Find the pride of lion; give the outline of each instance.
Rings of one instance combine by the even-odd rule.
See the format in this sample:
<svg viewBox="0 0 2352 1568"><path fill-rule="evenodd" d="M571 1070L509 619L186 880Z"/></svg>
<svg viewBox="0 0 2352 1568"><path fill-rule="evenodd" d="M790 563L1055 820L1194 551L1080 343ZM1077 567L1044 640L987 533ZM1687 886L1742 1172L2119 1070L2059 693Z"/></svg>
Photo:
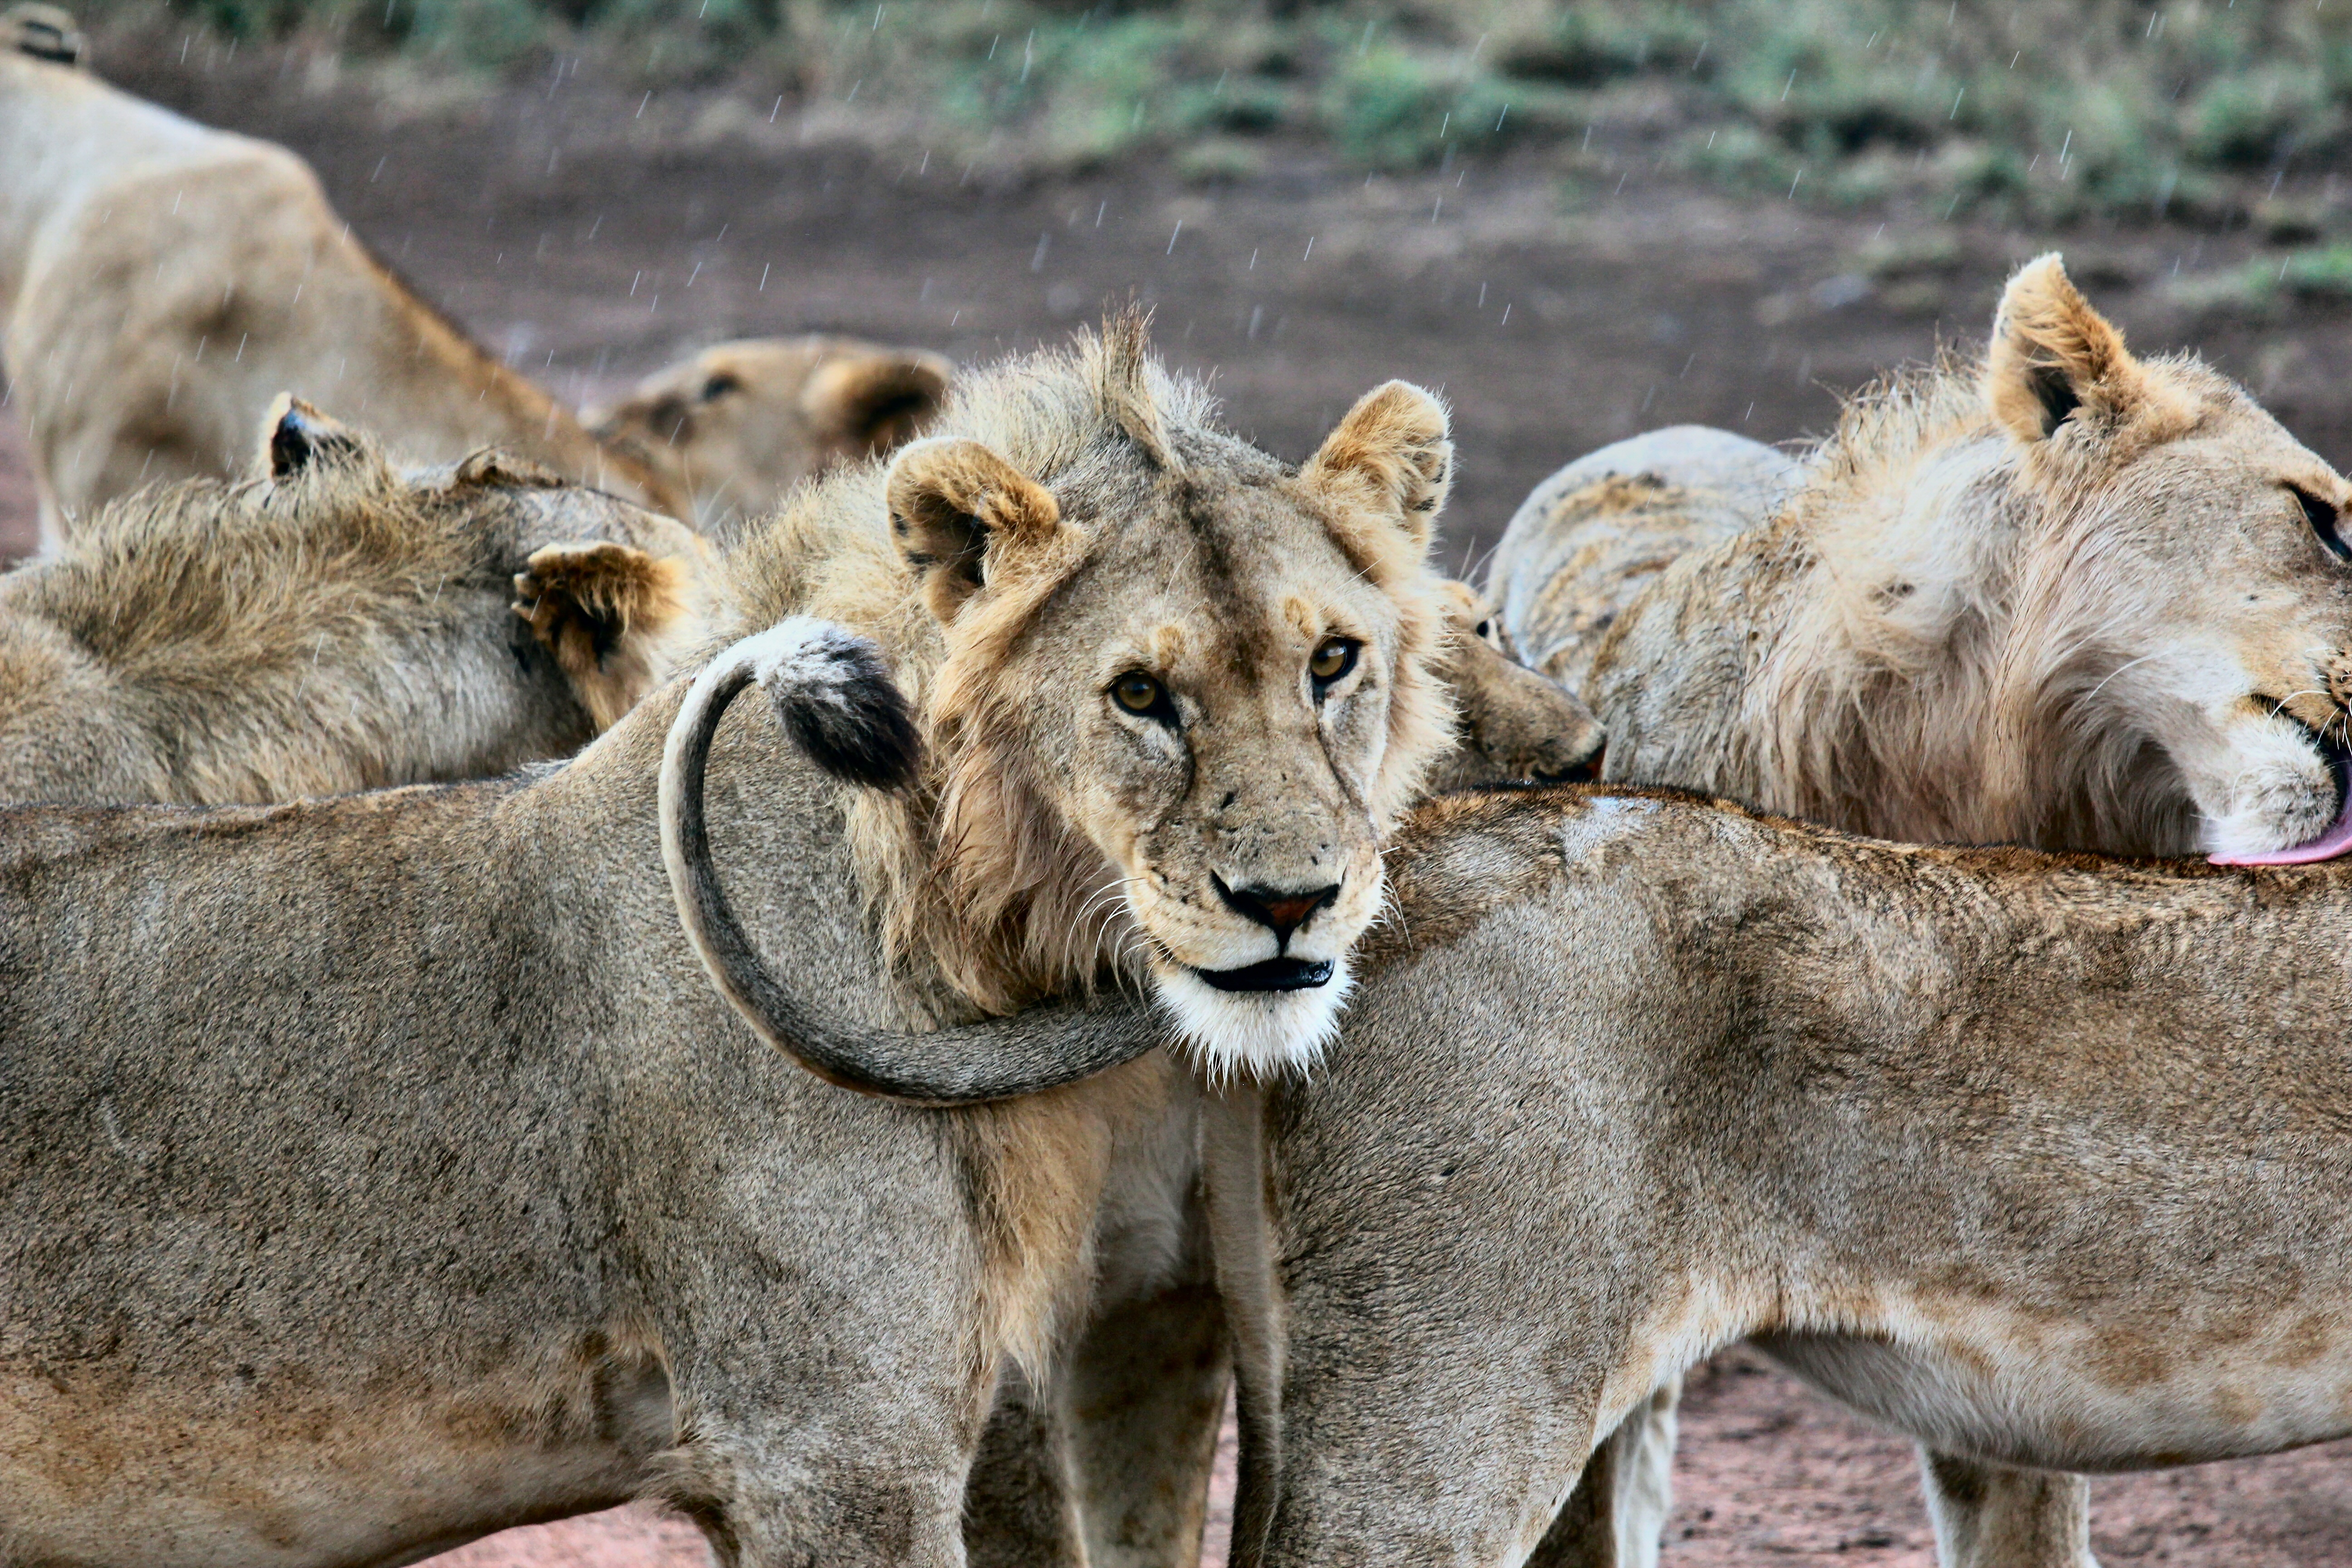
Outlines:
<svg viewBox="0 0 2352 1568"><path fill-rule="evenodd" d="M698 1525L719 1562L1192 1567L1227 1399L1240 1428L1234 1563L1453 1563L1625 1568L1659 1562L1683 1373L1738 1339L1915 1443L1945 1568L2092 1568L2086 1473L2255 1455L2352 1434L2352 1151L2344 1119L2352 847L2352 484L2195 357L2136 355L2049 255L2008 279L1987 345L1883 380L1801 453L1683 426L1589 453L1528 497L1477 590L1431 564L1457 457L1444 401L1405 380L1373 386L1294 465L1231 433L1202 384L1160 363L1142 311L987 366L832 334L719 342L577 416L430 307L351 235L300 159L149 106L99 79L70 15L29 4L0 16L0 346L37 468L44 550L0 578L0 1560L171 1567L408 1563L510 1526L650 1499Z"/></svg>

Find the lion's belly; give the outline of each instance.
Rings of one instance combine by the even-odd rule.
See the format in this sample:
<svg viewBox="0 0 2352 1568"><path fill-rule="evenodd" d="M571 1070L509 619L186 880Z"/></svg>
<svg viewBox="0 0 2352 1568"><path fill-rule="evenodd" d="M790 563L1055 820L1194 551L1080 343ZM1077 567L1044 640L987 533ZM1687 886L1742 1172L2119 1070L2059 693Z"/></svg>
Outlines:
<svg viewBox="0 0 2352 1568"><path fill-rule="evenodd" d="M1810 1333L1758 1336L1758 1346L1822 1391L1940 1450L2025 1466L2078 1471L2126 1470L2267 1453L2352 1434L2352 1340L2305 1313L2282 1313L2278 1324L2227 1345L2191 1334L2158 1336L2093 1324L1987 1323L1983 1313L1964 1331L1950 1329L1901 1341Z"/></svg>
<svg viewBox="0 0 2352 1568"><path fill-rule="evenodd" d="M251 1385L157 1389L135 1374L43 1376L17 1365L0 1369L0 1536L10 1560L137 1564L139 1568L274 1568L405 1563L513 1524L593 1510L628 1500L643 1483L651 1454L669 1441L667 1386L614 1397L586 1366L555 1381L494 1375L484 1384L436 1378L436 1358L420 1350L414 1367L356 1378L331 1373L312 1383L284 1373Z"/></svg>

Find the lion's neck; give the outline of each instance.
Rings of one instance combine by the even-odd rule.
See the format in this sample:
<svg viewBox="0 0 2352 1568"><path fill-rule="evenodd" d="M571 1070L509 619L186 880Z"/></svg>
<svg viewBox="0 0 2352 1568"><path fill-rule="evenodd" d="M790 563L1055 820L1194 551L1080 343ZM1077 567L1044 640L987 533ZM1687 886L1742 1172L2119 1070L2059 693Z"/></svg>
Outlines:
<svg viewBox="0 0 2352 1568"><path fill-rule="evenodd" d="M2172 851L2183 829L2166 803L2159 765L2133 735L2084 726L2063 698L2082 684L2048 649L2090 648L2092 640L2047 617L2019 615L2021 572L2046 525L2040 499L2020 486L2009 444L1982 423L1963 423L1883 465L1818 471L1774 520L1678 562L1632 603L1595 659L1590 697L1610 728L1611 775L1705 790L1850 830L1914 841L2000 842L2124 852Z"/></svg>

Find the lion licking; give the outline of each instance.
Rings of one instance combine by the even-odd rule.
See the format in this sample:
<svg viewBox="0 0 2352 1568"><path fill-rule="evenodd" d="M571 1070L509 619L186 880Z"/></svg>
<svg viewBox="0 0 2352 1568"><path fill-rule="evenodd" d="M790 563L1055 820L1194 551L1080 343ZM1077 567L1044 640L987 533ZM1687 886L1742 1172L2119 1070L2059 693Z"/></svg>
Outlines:
<svg viewBox="0 0 2352 1568"><path fill-rule="evenodd" d="M1516 519L1495 559L1488 585L1533 663L1580 689L1611 731L1610 777L1677 783L1885 837L2242 858L2352 842L2343 784L2345 703L2352 697L2352 610L2342 518L2352 487L2226 379L2190 357L2138 358L2073 287L2054 255L2028 265L2010 282L1983 361L1948 359L1857 396L1771 516L1693 549L1727 510L1708 475L1619 473L1564 497L1544 490ZM1647 555L1626 541L1645 529L1664 542Z"/></svg>
<svg viewBox="0 0 2352 1568"><path fill-rule="evenodd" d="M0 344L28 437L41 498L43 537L52 547L101 503L149 482L242 472L251 434L276 394L287 390L366 424L403 460L446 463L493 444L677 517L690 516L686 495L634 457L594 441L571 413L417 297L333 212L310 168L285 148L197 125L53 58L0 50L0 143L9 150L0 198Z"/></svg>
<svg viewBox="0 0 2352 1568"><path fill-rule="evenodd" d="M834 464L887 453L913 437L937 412L946 392L951 365L941 356L919 350L890 348L849 338L812 334L800 337L747 340L719 343L643 380L620 402L583 414L590 432L609 446L626 450L690 499L695 524L710 538L731 542L753 521L772 512L794 486Z"/></svg>
<svg viewBox="0 0 2352 1568"><path fill-rule="evenodd" d="M394 472L372 439L288 398L266 430L257 478L231 485L206 479L142 490L100 509L57 553L0 576L0 799L221 805L480 776L570 752L612 723L697 640L711 610L706 548L682 525L492 452L405 478Z"/></svg>
<svg viewBox="0 0 2352 1568"><path fill-rule="evenodd" d="M1859 396L1801 468L1721 432L1664 433L1582 460L1529 498L1498 550L1489 584L1539 666L1579 685L1612 731L1607 775L1704 789L1858 831L1916 840L2005 841L2122 854L2208 853L2236 863L2323 858L2352 847L2346 708L2352 700L2352 575L2340 524L2352 488L2226 379L2189 357L2137 358L2047 255L2010 280L1982 362L1948 358ZM1947 1542L1986 1537L2076 1542L2064 1561L2087 1556L2082 1484L1939 1455L1927 1469L1932 1511ZM1582 1492L1625 1500L1614 1552L1654 1552L1671 1425L1643 1444L1622 1433ZM1648 1479L1601 1473L1638 1448ZM1611 1561L1604 1552L1543 1556L1546 1563Z"/></svg>

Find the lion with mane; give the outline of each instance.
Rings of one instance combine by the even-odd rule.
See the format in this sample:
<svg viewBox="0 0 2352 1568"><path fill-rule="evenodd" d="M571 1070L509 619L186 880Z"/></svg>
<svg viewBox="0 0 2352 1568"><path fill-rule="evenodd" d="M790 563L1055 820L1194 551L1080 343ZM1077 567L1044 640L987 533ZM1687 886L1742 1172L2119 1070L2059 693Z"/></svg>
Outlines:
<svg viewBox="0 0 2352 1568"><path fill-rule="evenodd" d="M1297 473L1214 426L1205 391L1163 372L1147 355L1143 318L1130 312L1077 348L977 374L958 386L929 438L819 483L727 562L745 626L816 615L877 639L925 719L928 763L917 792L856 801L851 828L868 898L894 964L944 1013L999 1012L1126 978L1157 989L1212 1058L1269 1067L1311 1055L1345 994L1345 950L1380 907L1379 837L1453 736L1454 710L1440 675L1447 609L1424 559L1452 465L1445 412L1428 394L1396 382L1370 392Z"/></svg>

